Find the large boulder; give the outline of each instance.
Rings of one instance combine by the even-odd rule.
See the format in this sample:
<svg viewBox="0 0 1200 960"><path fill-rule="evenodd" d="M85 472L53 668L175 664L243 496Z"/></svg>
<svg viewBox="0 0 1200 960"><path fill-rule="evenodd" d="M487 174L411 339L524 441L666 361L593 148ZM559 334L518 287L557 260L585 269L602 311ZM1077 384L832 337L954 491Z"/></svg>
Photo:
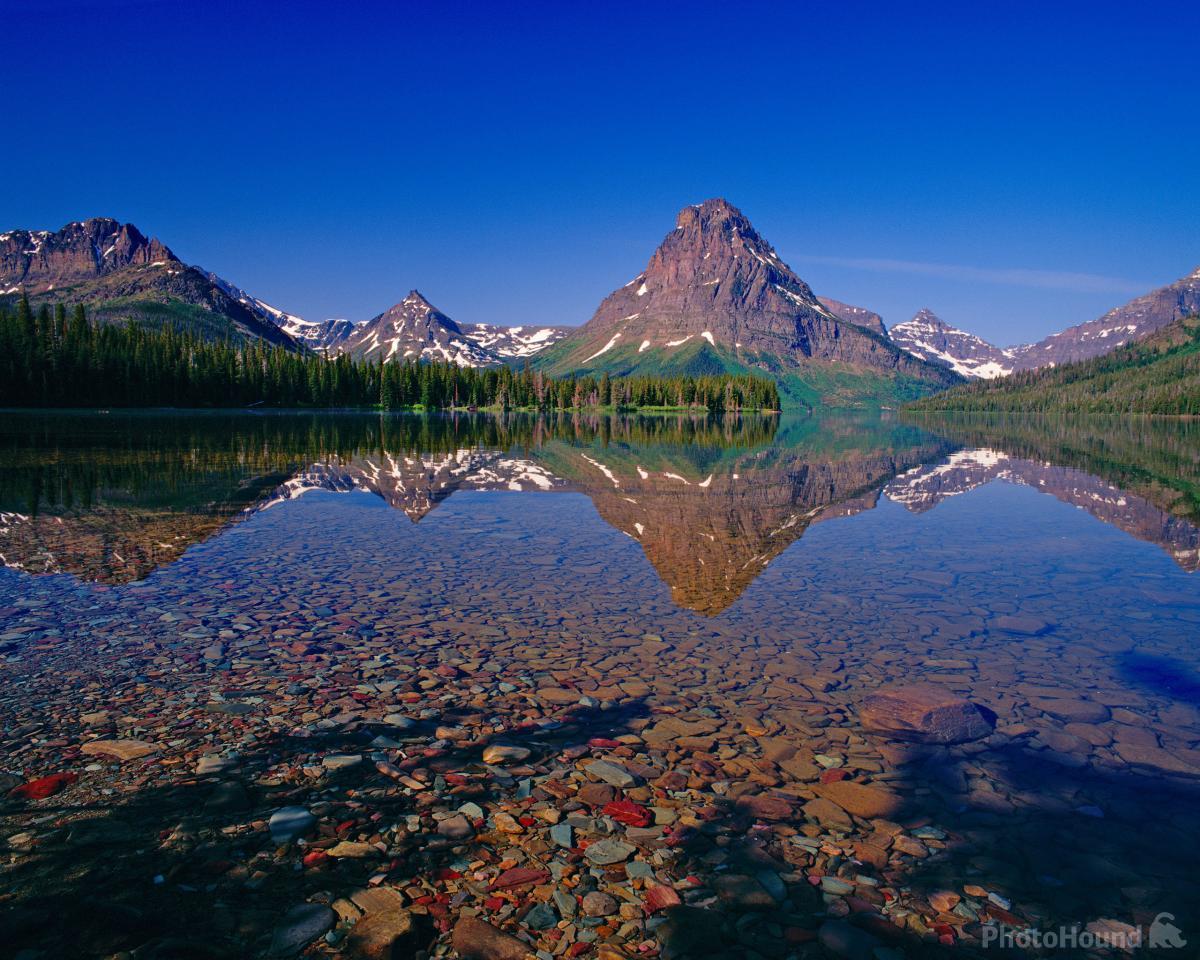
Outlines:
<svg viewBox="0 0 1200 960"><path fill-rule="evenodd" d="M960 743L987 737L992 731L995 719L993 714L943 688L930 684L912 684L881 689L865 697L859 708L859 719L866 730L902 740L940 744Z"/></svg>
<svg viewBox="0 0 1200 960"><path fill-rule="evenodd" d="M369 913L356 923L347 940L349 954L357 960L398 960L402 957L411 957L416 949L416 933L412 914L404 910L385 910Z"/></svg>
<svg viewBox="0 0 1200 960"><path fill-rule="evenodd" d="M452 935L452 948L465 960L525 960L534 953L533 948L515 937L481 920L471 917L464 917L455 924Z"/></svg>

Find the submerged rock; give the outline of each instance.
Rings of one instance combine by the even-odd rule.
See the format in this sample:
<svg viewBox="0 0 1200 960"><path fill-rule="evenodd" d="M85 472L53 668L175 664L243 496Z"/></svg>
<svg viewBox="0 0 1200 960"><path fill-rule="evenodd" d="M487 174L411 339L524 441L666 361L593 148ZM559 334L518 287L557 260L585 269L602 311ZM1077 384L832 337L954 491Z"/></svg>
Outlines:
<svg viewBox="0 0 1200 960"><path fill-rule="evenodd" d="M882 689L866 696L858 708L859 719L866 730L902 740L939 744L955 744L983 738L991 734L995 718L975 704L941 687L930 684L913 684Z"/></svg>

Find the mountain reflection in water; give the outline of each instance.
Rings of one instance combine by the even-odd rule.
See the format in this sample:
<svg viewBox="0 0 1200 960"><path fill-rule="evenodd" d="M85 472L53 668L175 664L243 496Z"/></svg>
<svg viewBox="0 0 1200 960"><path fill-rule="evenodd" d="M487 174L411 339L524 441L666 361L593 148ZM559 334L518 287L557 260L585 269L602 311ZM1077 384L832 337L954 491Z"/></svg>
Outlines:
<svg viewBox="0 0 1200 960"><path fill-rule="evenodd" d="M677 605L710 616L727 609L769 564L817 522L873 509L881 494L918 514L996 479L1024 485L1082 509L1101 521L1162 548L1186 571L1200 569L1200 447L1195 429L1178 423L901 420L862 415L814 420L621 416L565 417L157 414L91 415L8 415L0 432L0 563L33 574L70 574L86 582L123 584L142 580L240 518L316 491L372 493L417 523L456 491L573 492L588 496L602 520L637 541Z"/></svg>

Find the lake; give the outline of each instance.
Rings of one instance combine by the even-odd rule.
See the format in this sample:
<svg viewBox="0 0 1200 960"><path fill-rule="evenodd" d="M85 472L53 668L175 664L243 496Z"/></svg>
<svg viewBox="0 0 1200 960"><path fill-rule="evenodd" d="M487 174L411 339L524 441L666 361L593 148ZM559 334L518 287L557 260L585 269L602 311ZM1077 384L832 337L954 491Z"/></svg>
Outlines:
<svg viewBox="0 0 1200 960"><path fill-rule="evenodd" d="M404 943L446 954L454 920L477 915L517 938L487 948L543 950L545 956L899 957L993 955L1003 932L1200 941L1200 883L1195 874L1200 795L1200 427L1142 420L911 420L889 414L793 418L393 416L342 414L115 413L0 413L0 778L3 782L0 885L7 948L34 956L241 956L297 953L370 955L360 915L403 905L418 921Z"/></svg>

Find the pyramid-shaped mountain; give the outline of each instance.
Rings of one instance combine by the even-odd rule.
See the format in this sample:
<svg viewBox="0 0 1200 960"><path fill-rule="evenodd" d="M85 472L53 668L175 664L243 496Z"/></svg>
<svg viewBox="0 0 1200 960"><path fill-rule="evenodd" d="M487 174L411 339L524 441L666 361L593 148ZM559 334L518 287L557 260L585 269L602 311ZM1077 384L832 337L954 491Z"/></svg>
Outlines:
<svg viewBox="0 0 1200 960"><path fill-rule="evenodd" d="M342 347L343 351L358 359L394 361L414 360L451 361L461 366L477 366L498 363L498 357L467 336L458 324L431 304L418 290L412 290L402 301L358 327Z"/></svg>
<svg viewBox="0 0 1200 960"><path fill-rule="evenodd" d="M926 393L958 381L956 374L904 353L875 330L838 317L818 300L809 286L787 266L741 212L721 198L682 209L674 230L665 238L642 273L607 297L587 324L541 354L534 363L557 375L574 372L653 373L761 372L775 376L794 398L834 402Z"/></svg>

